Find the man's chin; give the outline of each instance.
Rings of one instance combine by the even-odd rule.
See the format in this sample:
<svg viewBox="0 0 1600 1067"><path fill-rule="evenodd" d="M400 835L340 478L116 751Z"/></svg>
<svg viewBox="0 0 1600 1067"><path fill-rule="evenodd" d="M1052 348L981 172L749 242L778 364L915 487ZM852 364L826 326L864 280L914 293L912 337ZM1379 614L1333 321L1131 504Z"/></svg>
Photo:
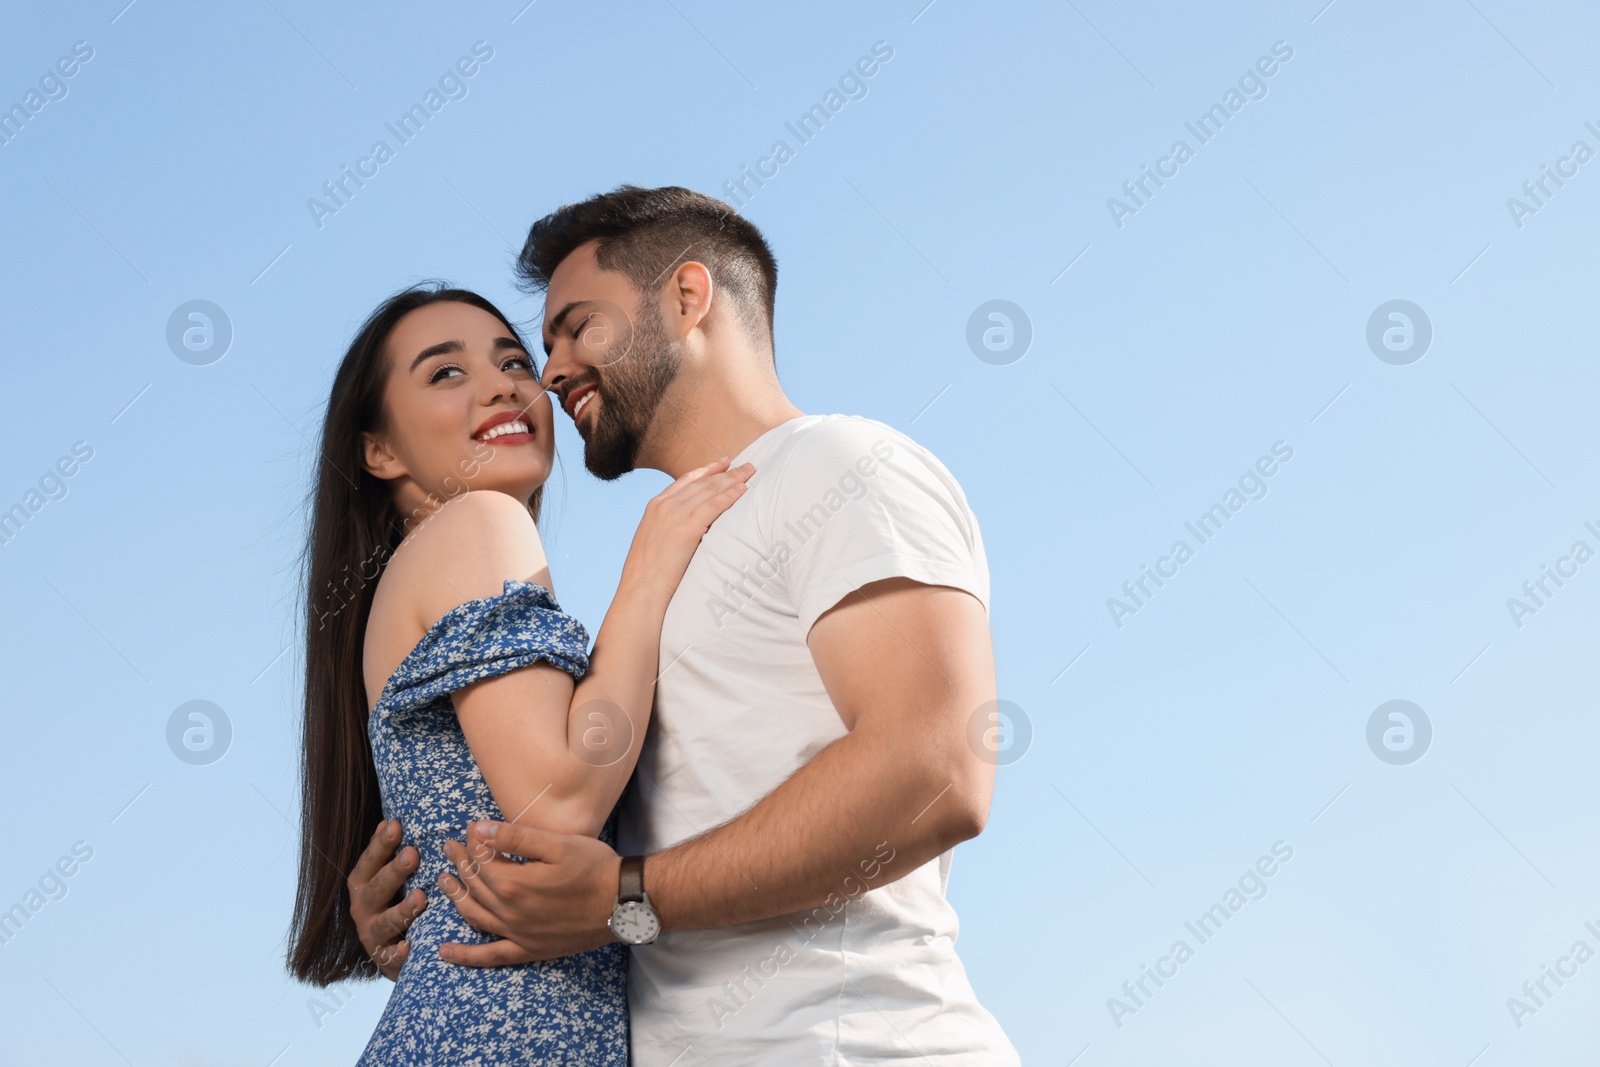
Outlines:
<svg viewBox="0 0 1600 1067"><path fill-rule="evenodd" d="M635 469L635 458L634 451L620 447L614 442L585 438L586 446L584 456L585 468L594 476L602 480L609 481L615 480Z"/></svg>
<svg viewBox="0 0 1600 1067"><path fill-rule="evenodd" d="M595 477L604 481L614 481L633 470L633 466L609 466L603 465L599 466L590 464L586 461L586 469Z"/></svg>

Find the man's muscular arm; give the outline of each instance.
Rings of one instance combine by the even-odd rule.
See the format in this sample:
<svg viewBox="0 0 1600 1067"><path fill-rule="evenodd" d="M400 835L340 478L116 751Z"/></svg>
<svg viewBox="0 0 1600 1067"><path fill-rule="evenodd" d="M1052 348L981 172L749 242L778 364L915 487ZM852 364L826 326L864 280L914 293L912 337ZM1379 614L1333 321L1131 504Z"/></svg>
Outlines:
<svg viewBox="0 0 1600 1067"><path fill-rule="evenodd" d="M867 584L820 616L807 639L824 684L848 731L739 817L646 859L644 885L665 930L704 928L759 920L811 908L894 880L983 829L992 795L995 763L968 739L973 716L997 695L987 614L978 599L959 589L893 578ZM613 940L606 925L615 898L618 857L598 842L510 827L474 824L466 846L451 850L461 881L446 874L442 884L469 923L516 943L448 947L445 957L461 963L492 964L578 952ZM496 852L512 852L542 861L527 864L493 863Z"/></svg>
<svg viewBox="0 0 1600 1067"><path fill-rule="evenodd" d="M992 793L995 766L980 760L968 744L968 721L981 705L996 698L992 649L983 605L966 592L896 578L870 584L820 617L807 638L826 689L849 731L740 817L645 860L645 884L665 930L708 927L759 920L821 905L859 882L886 841L894 856L871 886L893 881L984 828Z"/></svg>

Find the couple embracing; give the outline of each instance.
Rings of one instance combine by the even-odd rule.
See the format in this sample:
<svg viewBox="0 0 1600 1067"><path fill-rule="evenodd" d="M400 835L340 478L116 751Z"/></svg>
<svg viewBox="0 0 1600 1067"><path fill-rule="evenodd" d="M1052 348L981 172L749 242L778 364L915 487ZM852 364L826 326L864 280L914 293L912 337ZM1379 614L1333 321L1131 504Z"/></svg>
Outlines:
<svg viewBox="0 0 1600 1067"><path fill-rule="evenodd" d="M553 212L534 225L516 266L523 281L545 296L542 370L511 321L477 293L445 288L413 288L388 299L363 324L336 373L325 417L308 550L301 861L288 964L298 978L320 984L384 973L396 983L361 1064L579 1064L689 1067L700 1064L1016 1064L1016 1052L971 988L955 949L958 920L945 895L953 847L985 826L996 760L971 739L996 699L984 544L960 486L933 455L887 425L854 415L804 415L778 384L772 339L777 263L760 232L721 201L685 189L624 187ZM536 523L553 456L554 399L575 422L588 471L607 481L644 466L675 478L646 508L596 637L561 609Z"/></svg>

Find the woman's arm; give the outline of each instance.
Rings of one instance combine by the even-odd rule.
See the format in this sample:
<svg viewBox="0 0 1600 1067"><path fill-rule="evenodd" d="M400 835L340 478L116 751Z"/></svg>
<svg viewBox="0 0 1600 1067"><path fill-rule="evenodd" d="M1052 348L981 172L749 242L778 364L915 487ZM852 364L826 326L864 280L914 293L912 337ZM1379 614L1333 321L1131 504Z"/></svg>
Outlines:
<svg viewBox="0 0 1600 1067"><path fill-rule="evenodd" d="M631 775L648 725L658 668L660 633L666 608L699 541L713 520L742 495L751 466L726 470L726 459L683 475L648 504L625 561L617 592L596 637L587 674L575 685L569 674L543 662L474 684L452 695L457 715L470 748L505 819L555 831L597 836ZM547 564L535 525L523 507L505 494L473 491L449 503L432 520L413 562L420 619L425 629L452 608L473 599L500 594L508 577L550 585Z"/></svg>

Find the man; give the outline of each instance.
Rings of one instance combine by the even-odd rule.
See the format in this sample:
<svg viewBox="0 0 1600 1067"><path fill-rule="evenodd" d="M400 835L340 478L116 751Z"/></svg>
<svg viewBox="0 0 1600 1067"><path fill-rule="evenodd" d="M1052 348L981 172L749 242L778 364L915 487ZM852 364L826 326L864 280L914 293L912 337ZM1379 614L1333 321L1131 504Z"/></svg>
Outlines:
<svg viewBox="0 0 1600 1067"><path fill-rule="evenodd" d="M959 923L945 896L953 846L984 828L996 763L977 738L994 722L995 675L987 618L989 581L980 530L959 486L938 459L887 425L855 416L802 414L776 379L772 326L777 266L761 233L722 202L685 189L624 187L550 214L534 225L517 267L545 297L543 385L558 396L584 440L587 469L607 481L642 466L675 476L723 455L755 465L748 492L710 527L665 615L654 709L635 776L619 806L619 855L596 840L511 824L474 824L450 853L458 873L439 884L471 924L505 940L441 949L446 959L473 967L554 958L617 940L633 945L629 983L633 1061L642 1067L701 1064L1017 1064L1016 1054L994 1017L977 1002L954 947ZM425 903L419 894L390 906L416 859L410 848L385 865L400 834L382 828L351 878L352 913L367 948L392 976L405 953L404 928Z"/></svg>

